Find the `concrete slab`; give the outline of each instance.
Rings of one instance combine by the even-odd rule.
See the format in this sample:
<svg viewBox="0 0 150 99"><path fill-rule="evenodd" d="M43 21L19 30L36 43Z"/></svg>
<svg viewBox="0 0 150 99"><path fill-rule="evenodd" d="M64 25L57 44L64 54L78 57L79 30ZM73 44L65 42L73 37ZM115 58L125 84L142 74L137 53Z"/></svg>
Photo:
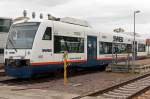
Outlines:
<svg viewBox="0 0 150 99"><path fill-rule="evenodd" d="M0 54L0 64L3 63L4 63L4 55L2 54Z"/></svg>
<svg viewBox="0 0 150 99"><path fill-rule="evenodd" d="M25 89L24 91L22 87L12 86L2 85L4 86L0 86L0 99L73 99L71 98L79 96L76 94L70 94L68 93L55 91L51 90L35 89Z"/></svg>

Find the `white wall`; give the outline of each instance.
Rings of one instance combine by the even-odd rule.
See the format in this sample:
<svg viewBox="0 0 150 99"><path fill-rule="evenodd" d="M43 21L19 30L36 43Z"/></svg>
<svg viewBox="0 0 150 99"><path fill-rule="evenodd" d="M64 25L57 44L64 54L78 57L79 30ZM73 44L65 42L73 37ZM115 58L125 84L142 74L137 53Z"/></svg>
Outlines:
<svg viewBox="0 0 150 99"><path fill-rule="evenodd" d="M0 56L0 63L4 63L4 57L1 53Z"/></svg>

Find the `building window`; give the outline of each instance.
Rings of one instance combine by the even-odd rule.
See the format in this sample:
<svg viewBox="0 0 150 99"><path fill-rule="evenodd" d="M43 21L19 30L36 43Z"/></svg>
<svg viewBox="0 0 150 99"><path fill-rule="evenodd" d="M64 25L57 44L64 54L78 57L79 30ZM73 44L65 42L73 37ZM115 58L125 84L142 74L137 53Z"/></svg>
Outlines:
<svg viewBox="0 0 150 99"><path fill-rule="evenodd" d="M52 34L52 28L51 27L47 27L46 29L43 37L42 40L51 40Z"/></svg>
<svg viewBox="0 0 150 99"><path fill-rule="evenodd" d="M82 38L74 37L60 36L54 36L54 53L64 53L62 52L67 51L69 53L84 53L84 39Z"/></svg>
<svg viewBox="0 0 150 99"><path fill-rule="evenodd" d="M12 20L10 19L0 19L0 32L8 32L10 28Z"/></svg>
<svg viewBox="0 0 150 99"><path fill-rule="evenodd" d="M132 44L127 44L127 48L126 49L127 53L132 53Z"/></svg>
<svg viewBox="0 0 150 99"><path fill-rule="evenodd" d="M4 49L0 49L0 54L4 54Z"/></svg>

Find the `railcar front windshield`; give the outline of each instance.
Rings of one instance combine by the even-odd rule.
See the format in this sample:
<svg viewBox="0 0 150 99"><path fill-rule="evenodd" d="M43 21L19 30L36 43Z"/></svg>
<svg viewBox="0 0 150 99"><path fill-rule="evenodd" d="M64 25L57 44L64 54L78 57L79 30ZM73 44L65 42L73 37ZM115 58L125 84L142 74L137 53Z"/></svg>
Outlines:
<svg viewBox="0 0 150 99"><path fill-rule="evenodd" d="M8 40L6 46L7 49L31 49L32 47L36 32L37 32L38 28L40 23L38 22L26 22L24 23L20 23L13 25L12 26L9 32Z"/></svg>

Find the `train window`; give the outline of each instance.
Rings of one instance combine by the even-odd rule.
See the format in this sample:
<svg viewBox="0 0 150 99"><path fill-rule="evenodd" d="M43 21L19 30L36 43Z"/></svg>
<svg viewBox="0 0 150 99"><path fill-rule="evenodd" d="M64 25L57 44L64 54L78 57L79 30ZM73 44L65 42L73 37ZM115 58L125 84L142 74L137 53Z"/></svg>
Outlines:
<svg viewBox="0 0 150 99"><path fill-rule="evenodd" d="M14 48L19 49L31 49L33 45L33 40L34 42L35 35L38 29L40 23L38 22L23 22L25 23L20 23L12 25L12 26L9 32L9 36L7 41L6 48L10 49Z"/></svg>
<svg viewBox="0 0 150 99"><path fill-rule="evenodd" d="M145 52L146 48L145 49L145 44L138 44L138 52Z"/></svg>
<svg viewBox="0 0 150 99"><path fill-rule="evenodd" d="M52 34L52 30L51 27L47 27L46 29L43 37L42 40L51 40L52 35L51 37Z"/></svg>
<svg viewBox="0 0 150 99"><path fill-rule="evenodd" d="M111 54L112 52L112 43L106 42L100 42L99 44L100 50L100 54Z"/></svg>
<svg viewBox="0 0 150 99"><path fill-rule="evenodd" d="M120 53L125 53L133 51L132 50L132 45L130 44L114 43L116 44L113 44L114 46L114 52L119 54ZM100 50L100 54L112 54L112 48L112 43L108 42L100 42L100 46L99 44Z"/></svg>
<svg viewBox="0 0 150 99"><path fill-rule="evenodd" d="M125 48L127 48L127 44L123 44L119 43L118 44L114 44L116 45L116 50L117 48L116 52L119 53L126 53L127 49Z"/></svg>
<svg viewBox="0 0 150 99"><path fill-rule="evenodd" d="M131 53L132 51L132 45L130 44L116 43L115 46L116 47L116 51L115 52L119 54L124 53Z"/></svg>
<svg viewBox="0 0 150 99"><path fill-rule="evenodd" d="M73 37L59 36L54 36L54 53L61 53L65 51L67 51L69 53L84 53L84 39L82 38Z"/></svg>

